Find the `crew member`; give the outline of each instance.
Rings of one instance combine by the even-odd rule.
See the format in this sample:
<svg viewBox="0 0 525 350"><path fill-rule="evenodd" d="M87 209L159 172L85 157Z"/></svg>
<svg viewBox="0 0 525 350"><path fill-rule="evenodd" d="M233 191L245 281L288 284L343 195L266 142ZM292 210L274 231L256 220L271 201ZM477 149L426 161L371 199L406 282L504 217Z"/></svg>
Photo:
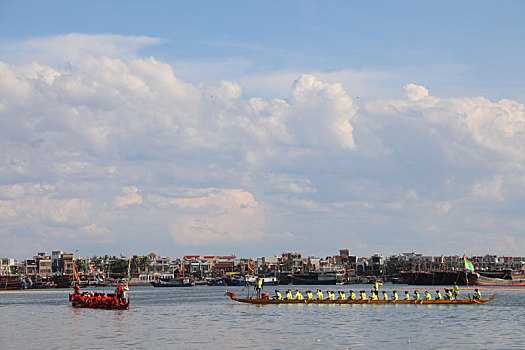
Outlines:
<svg viewBox="0 0 525 350"><path fill-rule="evenodd" d="M377 293L379 285L377 280L376 279L374 286L374 291L376 291Z"/></svg>
<svg viewBox="0 0 525 350"><path fill-rule="evenodd" d="M319 300L323 300L324 298L322 291L319 289L317 291L317 299Z"/></svg>
<svg viewBox="0 0 525 350"><path fill-rule="evenodd" d="M80 293L80 290L77 282L75 282L74 289L74 294L77 295Z"/></svg>
<svg viewBox="0 0 525 350"><path fill-rule="evenodd" d="M119 285L116 290L116 294L118 299L121 299L123 296L123 286L121 285Z"/></svg>
<svg viewBox="0 0 525 350"><path fill-rule="evenodd" d="M399 299L398 296L396 289L395 291L394 289L392 297L393 300L397 300Z"/></svg>
<svg viewBox="0 0 525 350"><path fill-rule="evenodd" d="M364 290L363 289L360 293L360 298L361 296L360 300L367 300L366 294Z"/></svg>
<svg viewBox="0 0 525 350"><path fill-rule="evenodd" d="M475 292L474 299L478 300L481 299L481 294L479 290L477 289L475 289Z"/></svg>
<svg viewBox="0 0 525 350"><path fill-rule="evenodd" d="M278 291L276 288L275 293L274 299L281 300L282 300L282 296L280 292L279 293L279 289Z"/></svg>
<svg viewBox="0 0 525 350"><path fill-rule="evenodd" d="M371 300L378 300L378 292L374 290L372 290L371 293Z"/></svg>
<svg viewBox="0 0 525 350"><path fill-rule="evenodd" d="M387 294L386 291L384 291L382 292L384 300L388 300L389 299Z"/></svg>
<svg viewBox="0 0 525 350"><path fill-rule="evenodd" d="M288 300L292 300L293 298L292 293L290 289L288 289L286 295L286 299Z"/></svg>
<svg viewBox="0 0 525 350"><path fill-rule="evenodd" d="M408 291L405 291L405 300L410 300L410 297Z"/></svg>
<svg viewBox="0 0 525 350"><path fill-rule="evenodd" d="M431 296L429 292L427 291L425 291L425 295L424 299L427 300L431 300Z"/></svg>
<svg viewBox="0 0 525 350"><path fill-rule="evenodd" d="M335 300L335 293L334 291L330 291L329 298L329 300Z"/></svg>
<svg viewBox="0 0 525 350"><path fill-rule="evenodd" d="M261 293L263 282L259 277L258 277L255 283L255 287L257 294L257 298L259 298L261 297Z"/></svg>
<svg viewBox="0 0 525 350"><path fill-rule="evenodd" d="M308 301L309 300L313 300L313 294L309 289L306 293Z"/></svg>
<svg viewBox="0 0 525 350"><path fill-rule="evenodd" d="M419 290L415 290L414 295L415 300L420 300L420 295L418 291Z"/></svg>
<svg viewBox="0 0 525 350"><path fill-rule="evenodd" d="M298 291L300 290L296 290L295 293L295 299L298 300L304 300L304 299L303 295Z"/></svg>
<svg viewBox="0 0 525 350"><path fill-rule="evenodd" d="M447 295L449 300L454 300L454 296L452 290L450 289L445 289L445 291Z"/></svg>
<svg viewBox="0 0 525 350"><path fill-rule="evenodd" d="M356 295L353 290L350 290L350 299L352 300L356 300Z"/></svg>
<svg viewBox="0 0 525 350"><path fill-rule="evenodd" d="M346 296L344 292L343 291L339 291L339 300L346 300Z"/></svg>
<svg viewBox="0 0 525 350"><path fill-rule="evenodd" d="M455 281L454 286L454 296L456 300L457 298L457 297L459 293L459 288L456 283Z"/></svg>
<svg viewBox="0 0 525 350"><path fill-rule="evenodd" d="M436 291L436 296L435 300L443 300L441 293L440 294L439 290Z"/></svg>

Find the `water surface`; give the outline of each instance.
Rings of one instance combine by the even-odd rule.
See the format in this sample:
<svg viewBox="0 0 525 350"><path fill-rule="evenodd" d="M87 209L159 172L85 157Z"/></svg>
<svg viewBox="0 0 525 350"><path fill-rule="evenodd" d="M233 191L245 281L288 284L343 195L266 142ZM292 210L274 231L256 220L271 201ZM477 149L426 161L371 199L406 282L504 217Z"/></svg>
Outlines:
<svg viewBox="0 0 525 350"><path fill-rule="evenodd" d="M0 294L0 349L110 349L322 349L360 349L364 348L399 349L522 349L525 345L525 290L510 291L500 290L496 299L484 305L262 305L237 304L224 295L225 287L196 286L188 288L131 287L131 310L100 310L71 308L66 292L18 293ZM238 295L245 296L248 291L241 287L228 287ZM407 286L396 286L399 294L403 294ZM421 287L420 291L436 291L435 287ZM367 286L352 286L353 290L371 289ZM313 286L304 286L300 290L317 288ZM393 287L385 287L390 296ZM330 289L339 290L343 286L334 286ZM485 297L493 291L483 291ZM350 287L344 286L347 294Z"/></svg>

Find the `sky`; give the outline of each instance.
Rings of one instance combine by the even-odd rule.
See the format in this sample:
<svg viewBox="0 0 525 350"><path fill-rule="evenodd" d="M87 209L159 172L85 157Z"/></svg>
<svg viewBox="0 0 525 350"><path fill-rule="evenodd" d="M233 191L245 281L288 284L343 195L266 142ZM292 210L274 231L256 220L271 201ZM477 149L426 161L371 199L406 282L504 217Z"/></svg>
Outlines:
<svg viewBox="0 0 525 350"><path fill-rule="evenodd" d="M241 257L267 256L299 251L305 256L325 257L345 248L357 256L418 252L428 255L525 255L525 21L525 4L520 1L447 1L433 2L411 1L307 1L261 2L240 1L142 2L1 1L0 6L0 256L24 258L41 251L64 250L81 256L156 253L163 256L234 254Z"/></svg>

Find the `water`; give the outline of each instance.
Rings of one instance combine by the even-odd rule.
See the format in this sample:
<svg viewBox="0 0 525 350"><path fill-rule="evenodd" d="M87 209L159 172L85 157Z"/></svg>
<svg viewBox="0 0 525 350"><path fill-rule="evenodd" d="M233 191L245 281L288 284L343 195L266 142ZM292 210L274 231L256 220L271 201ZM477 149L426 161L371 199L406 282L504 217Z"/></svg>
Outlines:
<svg viewBox="0 0 525 350"><path fill-rule="evenodd" d="M500 290L496 299L484 305L265 305L237 304L224 295L225 287L196 286L191 288L171 288L131 287L131 310L108 310L78 309L70 307L67 292L57 292L0 294L0 349L184 349L361 349L374 347L384 349L521 349L525 347L525 289L514 291ZM242 297L247 292L240 287L228 287ZM367 286L352 286L353 290L371 289ZM299 287L299 290L314 290L315 286ZM492 295L492 291L483 291L483 296ZM390 296L393 288L384 286ZM396 286L397 291L404 292L403 286ZM330 287L335 290L341 289L339 285ZM436 287L428 287L428 291L435 291Z"/></svg>

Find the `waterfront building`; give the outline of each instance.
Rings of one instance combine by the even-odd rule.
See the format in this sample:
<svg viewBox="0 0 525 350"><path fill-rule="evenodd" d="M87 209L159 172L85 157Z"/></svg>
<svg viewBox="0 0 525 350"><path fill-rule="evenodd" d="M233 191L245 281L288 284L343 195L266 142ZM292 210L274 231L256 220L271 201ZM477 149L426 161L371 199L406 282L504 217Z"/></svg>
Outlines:
<svg viewBox="0 0 525 350"><path fill-rule="evenodd" d="M0 276L6 276L13 275L18 273L17 262L17 260L13 258L0 258Z"/></svg>

